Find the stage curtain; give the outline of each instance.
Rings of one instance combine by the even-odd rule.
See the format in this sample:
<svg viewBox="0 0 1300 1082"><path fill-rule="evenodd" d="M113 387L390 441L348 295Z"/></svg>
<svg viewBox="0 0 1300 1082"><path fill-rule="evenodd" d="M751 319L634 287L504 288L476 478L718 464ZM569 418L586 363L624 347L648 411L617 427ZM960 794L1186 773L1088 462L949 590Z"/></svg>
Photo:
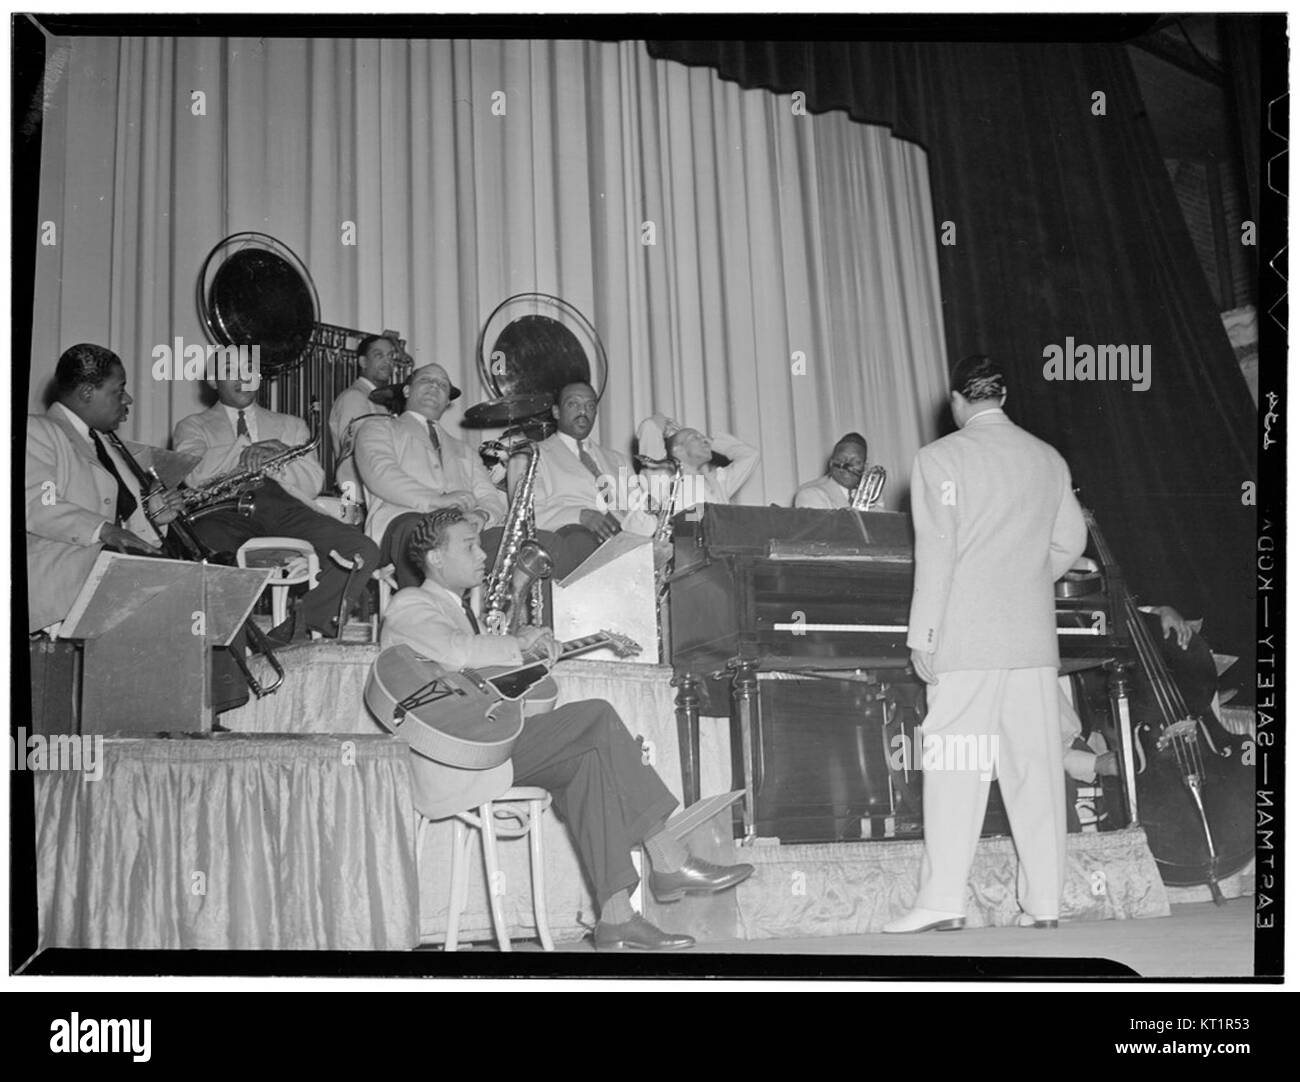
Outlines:
<svg viewBox="0 0 1300 1082"><path fill-rule="evenodd" d="M1217 648L1244 658L1227 676L1253 681L1255 503L1247 486L1256 478L1256 414L1195 254L1122 43L648 42L651 55L700 66L746 88L766 87L779 97L802 91L811 110L841 110L864 124L884 124L927 147L936 223L951 223L950 236L938 248L948 355L991 353L1011 369L1009 415L1065 454L1085 503L1092 507L1132 587L1146 603L1170 603L1206 619L1206 636ZM1044 348L1064 345L1068 335L1077 343L1151 346L1151 388L1137 392L1126 382L1054 382L1044 378Z"/></svg>
<svg viewBox="0 0 1300 1082"><path fill-rule="evenodd" d="M562 296L593 320L609 354L609 379L596 438L625 451L639 421L658 408L693 426L732 433L762 449L763 464L739 496L744 502L788 504L798 483L820 475L834 439L847 430L866 431L901 500L911 457L930 438L945 365L927 164L921 148L840 115L808 116L796 100L740 87L650 56L641 43L237 39L77 38L50 42L39 217L58 227L58 244L39 247L30 405L37 406L58 352L78 339L104 342L126 357L137 402L126 435L158 443L199 402L197 387L156 385L147 377L151 349L176 337L201 342L194 287L205 254L223 235L242 230L267 231L294 249L312 270L326 321L403 331L418 363L441 362L468 392L447 419L482 398L475 357L476 336L492 310L510 294L534 290Z"/></svg>
<svg viewBox="0 0 1300 1082"><path fill-rule="evenodd" d="M418 940L418 896L415 861L415 814L411 804L406 745L390 737L262 737L242 735L203 740L110 739L104 741L102 778L93 779L74 772L45 771L35 776L40 932L41 948L406 950Z"/></svg>

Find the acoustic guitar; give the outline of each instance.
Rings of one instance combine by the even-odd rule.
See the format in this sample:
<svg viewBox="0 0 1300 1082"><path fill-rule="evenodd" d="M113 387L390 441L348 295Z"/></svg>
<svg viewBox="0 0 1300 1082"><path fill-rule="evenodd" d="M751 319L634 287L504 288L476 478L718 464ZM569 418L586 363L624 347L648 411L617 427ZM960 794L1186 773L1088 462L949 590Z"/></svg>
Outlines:
<svg viewBox="0 0 1300 1082"><path fill-rule="evenodd" d="M528 717L553 709L559 692L544 661L526 661L522 665L453 670L422 656L412 646L401 644L384 649L371 668L364 694L365 703L379 724L389 732L402 736L415 751L440 763L464 769L488 769L507 761ZM626 636L605 629L596 634L562 643L560 661L608 646L621 658L640 654L641 647Z"/></svg>

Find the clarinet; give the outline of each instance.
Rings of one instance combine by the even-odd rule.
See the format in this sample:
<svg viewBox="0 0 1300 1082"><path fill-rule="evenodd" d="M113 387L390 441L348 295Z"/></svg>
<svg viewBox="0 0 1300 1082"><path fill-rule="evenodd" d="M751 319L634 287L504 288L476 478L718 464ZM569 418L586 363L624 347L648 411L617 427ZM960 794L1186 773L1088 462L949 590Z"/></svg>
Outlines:
<svg viewBox="0 0 1300 1082"><path fill-rule="evenodd" d="M232 560L207 546L196 533L186 516L179 515L166 527L160 523L148 504L152 498L168 491L152 466L146 471L131 453L115 431L105 434L136 479L141 491L141 504L147 520L161 538L165 527L169 529L168 539L174 538L183 552L182 558L191 562L221 564L230 564ZM259 699L276 691L284 681L285 672L264 633L251 617L245 623L243 629L253 650L262 656L275 673L275 680L268 686L263 686L253 673L239 651L232 650L231 655L253 694Z"/></svg>

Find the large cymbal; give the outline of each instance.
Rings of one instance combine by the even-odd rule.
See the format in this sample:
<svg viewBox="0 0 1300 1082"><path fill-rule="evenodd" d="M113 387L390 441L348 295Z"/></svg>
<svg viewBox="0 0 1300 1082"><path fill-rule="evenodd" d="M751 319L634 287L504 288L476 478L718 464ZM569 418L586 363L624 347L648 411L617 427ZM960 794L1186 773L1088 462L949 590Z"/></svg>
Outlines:
<svg viewBox="0 0 1300 1082"><path fill-rule="evenodd" d="M404 399L401 386L391 384L377 388L370 393L369 400L373 403L384 407L394 412L401 412L404 404Z"/></svg>
<svg viewBox="0 0 1300 1082"><path fill-rule="evenodd" d="M499 427L536 417L548 411L555 400L552 395L544 393L535 393L500 397L475 405L464 412L464 424L469 427Z"/></svg>

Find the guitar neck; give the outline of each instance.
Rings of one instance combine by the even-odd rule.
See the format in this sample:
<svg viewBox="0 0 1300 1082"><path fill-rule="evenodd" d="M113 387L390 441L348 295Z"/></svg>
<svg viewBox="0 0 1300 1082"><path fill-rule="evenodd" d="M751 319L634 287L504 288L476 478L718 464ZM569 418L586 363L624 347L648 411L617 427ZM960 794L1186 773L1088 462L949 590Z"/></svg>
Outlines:
<svg viewBox="0 0 1300 1082"><path fill-rule="evenodd" d="M559 661L579 656L600 648L610 643L609 636L602 632L580 638L565 641L561 645L561 652Z"/></svg>

